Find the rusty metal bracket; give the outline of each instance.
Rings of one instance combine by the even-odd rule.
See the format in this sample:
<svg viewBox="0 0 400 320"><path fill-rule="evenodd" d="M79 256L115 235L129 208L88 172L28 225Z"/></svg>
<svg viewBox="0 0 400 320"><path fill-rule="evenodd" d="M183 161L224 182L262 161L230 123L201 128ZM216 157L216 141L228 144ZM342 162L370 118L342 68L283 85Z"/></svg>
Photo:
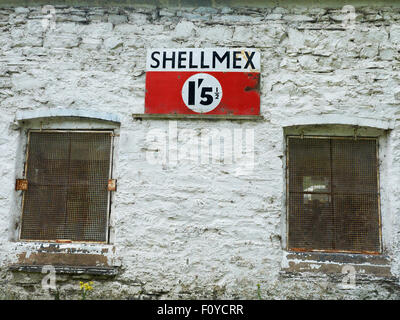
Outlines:
<svg viewBox="0 0 400 320"><path fill-rule="evenodd" d="M109 179L108 182L108 191L116 191L117 184L117 180L115 179Z"/></svg>
<svg viewBox="0 0 400 320"><path fill-rule="evenodd" d="M16 191L24 191L28 190L28 181L25 179L16 179L15 188Z"/></svg>

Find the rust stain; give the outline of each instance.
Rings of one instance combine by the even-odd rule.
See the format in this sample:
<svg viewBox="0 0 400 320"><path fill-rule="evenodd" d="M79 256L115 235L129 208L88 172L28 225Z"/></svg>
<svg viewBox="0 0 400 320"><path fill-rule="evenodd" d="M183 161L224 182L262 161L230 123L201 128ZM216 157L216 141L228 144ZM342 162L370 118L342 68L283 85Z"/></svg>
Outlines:
<svg viewBox="0 0 400 320"><path fill-rule="evenodd" d="M371 251L367 251L363 250L359 251L339 250L328 249L322 250L316 250L300 248L291 248L288 250L296 252L314 252L325 253L323 252L330 253L344 253L363 254L376 255L380 255L380 253L379 252Z"/></svg>
<svg viewBox="0 0 400 320"><path fill-rule="evenodd" d="M259 92L259 86L256 86L252 87L248 86L244 88L244 91L247 92L254 91Z"/></svg>
<svg viewBox="0 0 400 320"><path fill-rule="evenodd" d="M73 241L69 240L64 239L60 240L56 240L56 243L70 243Z"/></svg>
<svg viewBox="0 0 400 320"><path fill-rule="evenodd" d="M99 254L82 254L60 253L45 253L41 252L35 253L31 253L28 258L25 252L18 255L18 264L31 265L56 265L79 266L108 266L107 257L103 255Z"/></svg>
<svg viewBox="0 0 400 320"><path fill-rule="evenodd" d="M248 78L256 82L254 86L246 86L244 89L245 92L253 91L260 92L260 76L259 74L249 73L248 76Z"/></svg>

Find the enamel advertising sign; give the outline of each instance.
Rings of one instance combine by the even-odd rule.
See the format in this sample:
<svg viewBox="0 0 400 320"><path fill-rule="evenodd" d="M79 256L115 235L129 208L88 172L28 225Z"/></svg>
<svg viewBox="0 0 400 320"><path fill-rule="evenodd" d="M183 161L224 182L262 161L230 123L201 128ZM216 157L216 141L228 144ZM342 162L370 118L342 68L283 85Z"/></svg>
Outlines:
<svg viewBox="0 0 400 320"><path fill-rule="evenodd" d="M186 48L182 49L149 49L147 53L146 76L145 114L182 114L249 115L260 115L260 97L259 93L260 73L260 53L253 49L235 49L217 48L213 49Z"/></svg>

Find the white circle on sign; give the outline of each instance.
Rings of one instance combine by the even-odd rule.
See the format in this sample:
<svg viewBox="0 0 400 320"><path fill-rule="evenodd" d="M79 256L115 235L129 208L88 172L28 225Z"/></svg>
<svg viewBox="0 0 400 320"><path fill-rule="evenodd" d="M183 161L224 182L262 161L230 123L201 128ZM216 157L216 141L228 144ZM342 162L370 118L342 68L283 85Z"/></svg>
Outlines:
<svg viewBox="0 0 400 320"><path fill-rule="evenodd" d="M205 73L197 73L188 78L185 82L182 88L182 98L186 106L193 111L199 113L206 113L213 110L218 106L221 101L222 97L222 88L218 80L213 76L209 74Z"/></svg>

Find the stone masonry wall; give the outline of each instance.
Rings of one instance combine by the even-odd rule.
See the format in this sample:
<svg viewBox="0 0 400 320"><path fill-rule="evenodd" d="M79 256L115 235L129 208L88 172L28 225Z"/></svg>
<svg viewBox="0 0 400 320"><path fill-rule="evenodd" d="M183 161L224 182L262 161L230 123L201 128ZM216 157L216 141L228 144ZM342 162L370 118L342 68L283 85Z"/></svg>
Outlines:
<svg viewBox="0 0 400 320"><path fill-rule="evenodd" d="M119 117L121 126L114 124L120 136L116 137L114 178L118 179L118 190L113 196L112 216L113 233L111 245L58 245L66 250L74 248L91 253L107 248L106 263L119 269L116 277L58 274L57 283L60 299L79 298L79 281L89 279L95 282L92 297L129 299L144 298L240 298L257 299L257 283L263 298L327 298L332 299L375 298L400 298L396 280L400 273L400 221L398 216L400 208L400 86L400 9L372 6L356 8L357 17L349 27L341 24L348 17L338 9L297 7L283 8L216 8L208 7L176 9L160 8L96 8L56 6L54 25L38 7L0 8L0 297L5 298L48 298L41 288L42 273L10 272L7 266L36 254L39 244L18 242L21 194L14 190L15 179L22 176L25 129L31 127L58 128L63 119L25 122L17 121L17 112L75 109L113 114ZM321 118L321 125L325 116L336 116L350 119L387 121L393 127L381 135L384 146L381 157L383 234L384 252L389 258L391 277L367 277L352 290L340 290L341 274L328 275L316 273L282 276L286 259L284 222L285 208L285 144L283 123L289 119ZM254 47L261 51L261 105L262 121L203 121L133 120L131 114L144 112L146 49L158 47ZM214 157L210 163L199 163L180 151L198 147L198 138L214 129L254 131L254 168L242 174L240 163L225 164ZM172 133L176 124L178 133L166 138L179 152L179 163L150 163L149 158L161 153L148 139L150 132ZM86 124L72 119L62 126L75 128ZM197 137L183 134L182 129L193 129ZM337 133L348 130L333 126Z"/></svg>

